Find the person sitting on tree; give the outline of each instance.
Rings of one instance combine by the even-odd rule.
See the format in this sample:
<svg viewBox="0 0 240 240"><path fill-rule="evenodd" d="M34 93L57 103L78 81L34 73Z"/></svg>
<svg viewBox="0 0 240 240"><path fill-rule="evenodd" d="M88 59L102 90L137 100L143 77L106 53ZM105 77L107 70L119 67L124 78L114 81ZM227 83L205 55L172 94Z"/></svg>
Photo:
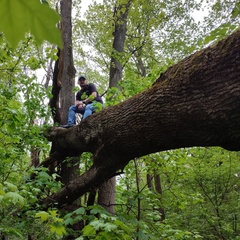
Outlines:
<svg viewBox="0 0 240 240"><path fill-rule="evenodd" d="M68 123L67 125L63 125L60 127L68 128L74 126L76 117L75 114L78 113L82 114L84 119L91 115L92 113L98 109L99 109L99 103L102 108L103 102L103 101L101 97L98 93L96 87L93 83L87 84L87 80L84 76L80 76L78 79L78 85L79 83L81 89L77 92L76 97L75 105L73 105L69 108L68 117Z"/></svg>

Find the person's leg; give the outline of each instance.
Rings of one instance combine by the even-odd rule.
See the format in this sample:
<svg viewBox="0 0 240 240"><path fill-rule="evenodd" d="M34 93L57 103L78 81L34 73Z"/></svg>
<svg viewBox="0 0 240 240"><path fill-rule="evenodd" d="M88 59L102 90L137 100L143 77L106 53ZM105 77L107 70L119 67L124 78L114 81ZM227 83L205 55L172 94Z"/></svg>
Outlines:
<svg viewBox="0 0 240 240"><path fill-rule="evenodd" d="M75 116L77 109L78 108L74 105L73 105L69 108L68 115L68 125L74 125L75 123Z"/></svg>
<svg viewBox="0 0 240 240"><path fill-rule="evenodd" d="M94 106L92 102L91 104L86 105L85 110L83 117L83 119L84 119L89 116L91 115L94 110Z"/></svg>
<svg viewBox="0 0 240 240"><path fill-rule="evenodd" d="M79 110L77 106L73 105L69 108L68 115L68 124L66 125L60 125L60 127L67 128L74 126L76 123L76 113L79 113L84 114L85 106L83 109Z"/></svg>
<svg viewBox="0 0 240 240"><path fill-rule="evenodd" d="M84 113L84 109L80 110L74 105L73 105L69 108L68 115L68 125L73 125L77 122L75 122L76 118L76 113L80 113L82 114Z"/></svg>

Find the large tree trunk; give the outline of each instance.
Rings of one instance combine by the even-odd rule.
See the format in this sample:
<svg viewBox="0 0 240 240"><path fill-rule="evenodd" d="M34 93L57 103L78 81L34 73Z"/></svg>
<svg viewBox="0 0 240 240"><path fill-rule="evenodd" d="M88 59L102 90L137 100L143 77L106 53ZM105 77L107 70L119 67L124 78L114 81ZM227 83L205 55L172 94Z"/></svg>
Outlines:
<svg viewBox="0 0 240 240"><path fill-rule="evenodd" d="M114 36L113 43L113 51L111 59L109 79L109 87L118 87L118 83L122 78L122 74L123 68L121 62L121 58L124 51L124 47L127 29L127 18L131 0L128 0L127 3L122 3L118 5L118 1L116 1L116 5L114 11L115 27L113 35ZM98 196L98 204L102 205L109 213L114 213L115 200L116 192L116 181L115 176L102 184L99 189Z"/></svg>
<svg viewBox="0 0 240 240"><path fill-rule="evenodd" d="M55 142L57 151L46 161L50 162L57 158L63 158L67 156L78 155L85 151L93 152L94 156L92 167L80 177L70 183L59 192L44 201L47 204L58 201L59 205L70 202L91 189L99 186L106 180L112 177L118 170L123 168L133 158L160 151L185 147L200 146L220 146L230 150L240 150L240 31L237 32L220 42L183 60L170 68L160 76L151 88L115 106L106 108L84 120L80 125L69 129L51 128L46 134L49 140Z"/></svg>
<svg viewBox="0 0 240 240"><path fill-rule="evenodd" d="M72 4L72 0L61 0L60 5L61 3L61 31L62 35L63 47L60 52L59 63L59 71L58 78L61 83L60 99L61 115L61 123L66 124L67 122L68 110L71 105L74 104L75 96L73 92L73 89L75 85L75 74L76 70L75 70L73 61L72 44L72 25L71 18Z"/></svg>
<svg viewBox="0 0 240 240"><path fill-rule="evenodd" d="M113 50L111 58L110 70L109 81L109 87L116 87L118 86L118 82L122 79L122 69L123 67L121 62L123 58L125 40L126 36L127 28L127 20L129 8L132 1L133 0L129 0L125 2L127 3L123 3L119 4L116 0L116 5L114 11L114 20L115 26L113 34L114 38L113 43Z"/></svg>
<svg viewBox="0 0 240 240"><path fill-rule="evenodd" d="M75 95L73 91L75 84L75 72L76 72L73 61L72 42L72 23L71 19L72 5L72 0L61 0L60 5L61 3L61 30L63 45L63 47L60 52L59 69L59 73L58 78L61 83L60 99L61 117L61 124L67 124L68 111L69 107L74 104L75 99ZM63 183L66 184L78 176L77 170L79 169L77 164L78 160L77 158L72 158L72 165L67 162L61 164L60 172L59 173L61 177Z"/></svg>
<svg viewBox="0 0 240 240"><path fill-rule="evenodd" d="M117 178L113 177L112 178L105 182L99 187L98 196L98 204L104 207L109 213L114 214L115 208L116 187L116 179Z"/></svg>
<svg viewBox="0 0 240 240"><path fill-rule="evenodd" d="M69 107L74 103L75 95L74 97L73 89L75 85L75 69L73 61L72 46L72 24L71 20L72 2L71 0L61 0L60 5L61 18L61 22L60 27L63 45L63 49L58 49L58 59L55 64L53 78L53 86L52 90L53 96L50 101L50 105L53 113L54 123L67 124L67 116ZM58 168L62 183L66 184L78 176L78 165L75 163L79 160L76 158L72 158L72 166L68 163L62 163ZM49 169L52 173L57 163L58 162L54 162ZM55 152L55 145L53 142L51 150L51 153Z"/></svg>

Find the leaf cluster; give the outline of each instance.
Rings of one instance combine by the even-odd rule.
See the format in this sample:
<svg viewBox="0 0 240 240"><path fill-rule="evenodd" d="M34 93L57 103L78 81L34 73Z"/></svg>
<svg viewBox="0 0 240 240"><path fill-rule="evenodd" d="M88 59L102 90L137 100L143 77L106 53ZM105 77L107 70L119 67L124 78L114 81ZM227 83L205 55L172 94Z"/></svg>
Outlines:
<svg viewBox="0 0 240 240"><path fill-rule="evenodd" d="M30 1L24 0L19 1L17 0L7 1L9 0L3 0L0 4L0 14L1 16L0 31L3 32L7 40L12 44L13 48L16 48L20 40L24 40L26 33L30 33L35 36L35 40L39 45L45 40L49 41L60 46L61 46L60 36L60 32L56 25L60 19L59 15L45 3L42 3L38 0L34 0Z"/></svg>

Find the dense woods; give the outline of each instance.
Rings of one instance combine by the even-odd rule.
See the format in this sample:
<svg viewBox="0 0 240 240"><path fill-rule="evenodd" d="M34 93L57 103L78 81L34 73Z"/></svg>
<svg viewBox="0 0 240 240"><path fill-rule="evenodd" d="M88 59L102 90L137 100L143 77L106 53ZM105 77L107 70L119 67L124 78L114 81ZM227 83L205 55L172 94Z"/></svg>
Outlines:
<svg viewBox="0 0 240 240"><path fill-rule="evenodd" d="M240 92L239 85L240 39L238 30L240 6L237 1L224 1L218 0L207 3L199 1L176 1L106 0L89 3L85 11L79 0L44 1L34 0L31 4L27 1L12 4L2 1L0 7L3 20L0 26L2 33L0 37L0 110L0 239L205 239L236 239L240 238L239 191L240 185L239 148ZM74 96L79 89L74 80L83 73L90 82L94 82L104 97L105 108L84 120L68 130L57 126L66 122L68 105L74 104ZM23 18L19 20L17 9Z"/></svg>

